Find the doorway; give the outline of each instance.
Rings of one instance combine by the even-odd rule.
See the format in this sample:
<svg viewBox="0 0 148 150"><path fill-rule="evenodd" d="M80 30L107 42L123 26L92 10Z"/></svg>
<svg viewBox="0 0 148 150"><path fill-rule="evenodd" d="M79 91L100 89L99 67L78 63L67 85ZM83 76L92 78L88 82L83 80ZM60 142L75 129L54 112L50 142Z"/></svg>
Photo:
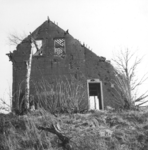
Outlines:
<svg viewBox="0 0 148 150"><path fill-rule="evenodd" d="M90 79L92 80L87 80L88 97L89 110L102 110L103 108L103 97L102 86L102 82L98 79Z"/></svg>

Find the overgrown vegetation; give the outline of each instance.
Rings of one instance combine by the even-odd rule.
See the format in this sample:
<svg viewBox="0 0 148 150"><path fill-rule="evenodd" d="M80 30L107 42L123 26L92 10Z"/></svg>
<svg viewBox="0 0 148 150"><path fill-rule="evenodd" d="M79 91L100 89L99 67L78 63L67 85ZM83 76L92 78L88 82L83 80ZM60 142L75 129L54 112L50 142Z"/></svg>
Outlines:
<svg viewBox="0 0 148 150"><path fill-rule="evenodd" d="M87 99L87 90L84 86L83 83L71 77L71 79L69 80L65 77L62 79L55 79L55 80L52 85L47 81L43 81L37 84L40 85L35 87L37 87L36 89L37 97L36 97L38 101L39 107L43 107L46 110L50 111L52 114L57 113L75 113L86 112L84 111L88 110L88 102L84 99Z"/></svg>
<svg viewBox="0 0 148 150"><path fill-rule="evenodd" d="M0 149L5 150L63 150L61 149L70 150L132 150L144 150L148 149L148 111L142 111L110 112L106 111L102 112L100 111L96 111L85 114L78 114L80 113L72 114L56 114L56 117L47 111L40 109L23 116L16 116L12 114L6 114L8 115L0 114ZM64 139L61 139L59 135L54 132L54 127L56 127L56 131L64 137L66 142L64 144Z"/></svg>
<svg viewBox="0 0 148 150"><path fill-rule="evenodd" d="M79 81L72 77L68 81L67 77L63 77L61 80L61 78L53 80L52 81L48 80L48 81L44 79L37 83L33 83L35 82L31 81L31 87L33 91L34 89L34 95L30 95L30 107L35 107L35 109L42 108L48 111L52 114L59 113L83 113L87 111L88 109L88 101L86 101L87 97L87 90L84 86L82 82ZM19 87L19 91L17 92L16 93L16 97L19 102L19 107L18 105L19 110L15 110L17 111L17 114L23 114L24 108L25 95L23 93L24 89L23 91L24 86L22 82Z"/></svg>
<svg viewBox="0 0 148 150"><path fill-rule="evenodd" d="M112 109L101 111L86 111L88 105L84 103L85 96L87 95L81 82L71 79L70 81L65 78L65 80L56 80L55 84L49 83L46 81L42 81L42 83L35 84L36 96L29 97L33 105L38 105L38 109L30 112L24 115L15 115L11 113L6 115L2 114L0 116L0 150L68 150L144 150L148 149L148 111L132 110L124 110L116 111ZM24 105L20 106L20 110L24 107L22 106Z"/></svg>

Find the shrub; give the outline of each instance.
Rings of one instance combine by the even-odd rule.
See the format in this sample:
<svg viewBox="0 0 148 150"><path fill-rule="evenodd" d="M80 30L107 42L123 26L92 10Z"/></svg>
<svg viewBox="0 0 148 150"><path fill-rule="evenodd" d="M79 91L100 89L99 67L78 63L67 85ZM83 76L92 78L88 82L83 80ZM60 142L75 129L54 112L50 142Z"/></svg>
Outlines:
<svg viewBox="0 0 148 150"><path fill-rule="evenodd" d="M40 83L39 87L36 88L37 97L38 101L40 107L42 107L46 110L47 110L53 114L54 113L76 113L83 112L87 110L87 92L81 82L80 82L73 78L72 77L70 81L66 78L62 80L59 79L57 80L52 84L48 83L47 81L46 83L44 82Z"/></svg>

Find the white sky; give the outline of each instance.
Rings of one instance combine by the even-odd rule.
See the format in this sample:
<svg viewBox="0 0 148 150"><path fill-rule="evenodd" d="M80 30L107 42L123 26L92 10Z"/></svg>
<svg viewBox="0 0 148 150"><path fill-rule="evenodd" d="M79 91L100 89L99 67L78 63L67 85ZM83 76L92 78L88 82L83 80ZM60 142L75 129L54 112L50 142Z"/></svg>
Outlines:
<svg viewBox="0 0 148 150"><path fill-rule="evenodd" d="M11 67L11 63L5 54L16 49L9 45L8 39L9 33L20 33L25 32L28 34L34 30L46 20L48 15L52 21L58 22L58 25L65 30L69 29L69 32L72 36L88 45L97 55L106 57L107 59L111 59L113 52L119 50L123 49L128 48L132 51L138 51L138 55L145 56L141 67L139 72L142 74L148 70L147 63L148 65L148 0L0 0L0 53L1 57L0 62L0 98L4 98L8 101L10 93L11 85L12 74Z"/></svg>

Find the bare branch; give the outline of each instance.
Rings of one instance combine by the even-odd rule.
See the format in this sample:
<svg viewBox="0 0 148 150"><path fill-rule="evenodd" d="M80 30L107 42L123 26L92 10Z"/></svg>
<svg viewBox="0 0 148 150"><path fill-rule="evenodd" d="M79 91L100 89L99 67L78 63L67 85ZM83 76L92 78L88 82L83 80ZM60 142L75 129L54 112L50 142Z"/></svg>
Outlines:
<svg viewBox="0 0 148 150"><path fill-rule="evenodd" d="M17 35L19 34L15 33L12 33L14 34L9 34L8 39L8 40L10 44L10 45L14 45L15 46L22 42L26 37L27 37L25 33Z"/></svg>
<svg viewBox="0 0 148 150"><path fill-rule="evenodd" d="M139 104L137 105L140 106L148 102L148 100L147 100L143 102L142 102Z"/></svg>

